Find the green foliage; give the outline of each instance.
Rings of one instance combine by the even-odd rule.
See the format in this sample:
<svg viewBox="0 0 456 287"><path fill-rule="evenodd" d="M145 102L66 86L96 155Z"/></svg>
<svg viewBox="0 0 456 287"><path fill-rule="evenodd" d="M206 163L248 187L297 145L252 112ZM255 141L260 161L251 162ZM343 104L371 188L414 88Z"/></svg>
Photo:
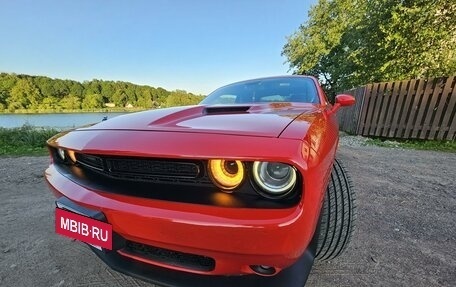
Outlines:
<svg viewBox="0 0 456 287"><path fill-rule="evenodd" d="M366 142L367 145L372 145L385 147L396 148L402 148L422 150L429 150L451 152L456 153L456 141L423 140L401 140L399 139L393 140L382 138L369 138Z"/></svg>
<svg viewBox="0 0 456 287"><path fill-rule="evenodd" d="M194 105L200 102L204 97L200 96L197 96L182 90L177 90L173 92L167 97L166 104L167 107L176 106Z"/></svg>
<svg viewBox="0 0 456 287"><path fill-rule="evenodd" d="M281 53L286 56L291 68L298 74L310 74L320 78L326 90L333 96L335 93L368 83L424 77L437 77L451 75L456 72L456 3L445 0L422 0L408 1L386 0L320 0L309 12L309 19L289 38Z"/></svg>
<svg viewBox="0 0 456 287"><path fill-rule="evenodd" d="M82 83L70 80L52 79L47 77L39 76L20 75L4 73L0 73L0 111L17 112L34 111L60 111L71 110L73 111L81 109L88 110L99 110L113 105L118 109L123 109L132 107L136 110L197 103L204 97L195 95L179 90L170 92L162 88L156 88L148 86L142 86L120 81L104 81L95 79L91 81L86 81ZM168 100L169 95L173 95L173 99Z"/></svg>
<svg viewBox="0 0 456 287"><path fill-rule="evenodd" d="M58 132L57 130L53 129L38 129L27 125L22 126L24 127L18 128L8 129L4 128L0 128L0 155L28 155L32 154L35 155L37 154L42 155L46 154L46 148L45 144L47 140Z"/></svg>
<svg viewBox="0 0 456 287"><path fill-rule="evenodd" d="M19 79L16 83L10 92L10 96L7 100L8 104L8 108L11 112L16 109L36 109L42 98L40 91L33 82L28 79Z"/></svg>
<svg viewBox="0 0 456 287"><path fill-rule="evenodd" d="M103 97L99 94L89 94L84 97L84 98L81 105L83 109L87 110L90 109L102 108L103 106Z"/></svg>
<svg viewBox="0 0 456 287"><path fill-rule="evenodd" d="M43 99L38 105L38 110L58 110L60 109L59 100L57 97L53 96L48 96L44 98Z"/></svg>
<svg viewBox="0 0 456 287"><path fill-rule="evenodd" d="M81 105L81 102L79 97L70 94L70 95L64 97L60 100L59 105L64 109L72 110L79 109L80 109Z"/></svg>

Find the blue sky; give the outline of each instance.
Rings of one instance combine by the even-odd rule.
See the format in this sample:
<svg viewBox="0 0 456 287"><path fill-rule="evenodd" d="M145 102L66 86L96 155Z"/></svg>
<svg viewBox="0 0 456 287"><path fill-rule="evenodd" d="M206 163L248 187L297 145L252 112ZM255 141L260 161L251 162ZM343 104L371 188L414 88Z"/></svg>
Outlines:
<svg viewBox="0 0 456 287"><path fill-rule="evenodd" d="M160 87L170 90L183 89L195 93L206 94L220 86L234 81L263 76L289 74L288 65L280 54L287 38L306 20L309 7L315 4L317 0L211 0L186 1L182 0L118 1L98 0L12 1L0 0L0 71L37 75L82 81L91 79L120 80Z"/></svg>

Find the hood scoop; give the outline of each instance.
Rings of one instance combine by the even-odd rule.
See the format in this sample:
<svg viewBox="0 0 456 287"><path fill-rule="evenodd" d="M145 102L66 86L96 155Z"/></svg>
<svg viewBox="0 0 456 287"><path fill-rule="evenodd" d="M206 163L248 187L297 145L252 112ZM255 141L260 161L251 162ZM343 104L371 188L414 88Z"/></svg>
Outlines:
<svg viewBox="0 0 456 287"><path fill-rule="evenodd" d="M250 106L218 106L216 107L207 107L203 110L203 114L207 115L218 114L223 114L242 113L246 113L250 108Z"/></svg>

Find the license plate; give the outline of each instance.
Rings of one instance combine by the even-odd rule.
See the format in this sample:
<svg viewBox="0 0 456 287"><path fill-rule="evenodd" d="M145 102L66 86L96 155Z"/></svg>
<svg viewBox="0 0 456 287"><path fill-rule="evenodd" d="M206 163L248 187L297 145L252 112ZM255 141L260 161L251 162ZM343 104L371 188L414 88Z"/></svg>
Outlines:
<svg viewBox="0 0 456 287"><path fill-rule="evenodd" d="M104 248L112 251L112 225L84 216L58 208L55 209L55 227L56 233L65 236L87 243L99 249Z"/></svg>

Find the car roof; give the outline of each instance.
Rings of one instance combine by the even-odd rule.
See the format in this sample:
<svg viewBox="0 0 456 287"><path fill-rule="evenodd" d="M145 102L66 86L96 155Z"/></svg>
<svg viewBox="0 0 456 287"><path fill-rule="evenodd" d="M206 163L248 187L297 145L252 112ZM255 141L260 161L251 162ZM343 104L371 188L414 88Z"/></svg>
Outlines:
<svg viewBox="0 0 456 287"><path fill-rule="evenodd" d="M231 83L220 87L221 88L232 85L241 84L246 83L259 81L264 80L282 79L301 78L308 78L313 80L316 79L312 76L304 75L283 75L279 76L275 76L263 77L245 80L240 81Z"/></svg>

